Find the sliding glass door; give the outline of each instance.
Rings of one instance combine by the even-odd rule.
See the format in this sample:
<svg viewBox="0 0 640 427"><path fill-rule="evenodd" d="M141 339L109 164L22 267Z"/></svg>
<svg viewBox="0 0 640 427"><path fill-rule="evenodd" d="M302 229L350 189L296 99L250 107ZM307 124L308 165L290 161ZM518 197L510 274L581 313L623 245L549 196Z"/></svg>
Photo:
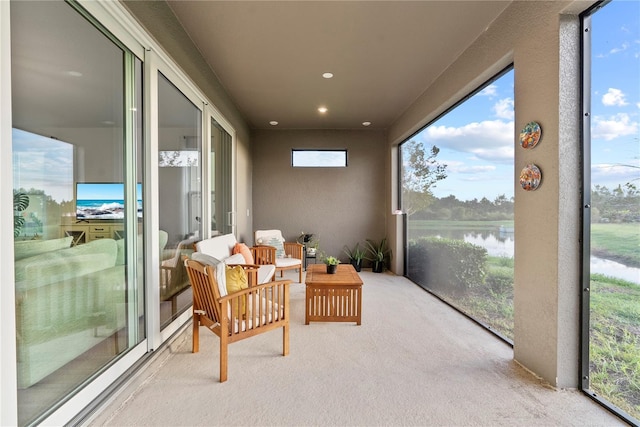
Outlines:
<svg viewBox="0 0 640 427"><path fill-rule="evenodd" d="M211 191L211 226L212 234L226 234L234 232L235 219L232 203L232 136L213 118L211 118L211 140L210 161L209 184Z"/></svg>
<svg viewBox="0 0 640 427"><path fill-rule="evenodd" d="M110 36L89 16L65 2L17 2L11 2L14 231L18 401L18 424L36 423L144 338L143 248L140 205L142 182L141 164L142 62Z"/></svg>
<svg viewBox="0 0 640 427"><path fill-rule="evenodd" d="M160 323L162 329L189 307L192 302L192 295L182 258L191 254L195 242L202 238L202 193L201 172L202 134L202 111L166 77L162 73L158 73L158 141L159 159L158 163L159 201L159 236L161 252L160 281Z"/></svg>

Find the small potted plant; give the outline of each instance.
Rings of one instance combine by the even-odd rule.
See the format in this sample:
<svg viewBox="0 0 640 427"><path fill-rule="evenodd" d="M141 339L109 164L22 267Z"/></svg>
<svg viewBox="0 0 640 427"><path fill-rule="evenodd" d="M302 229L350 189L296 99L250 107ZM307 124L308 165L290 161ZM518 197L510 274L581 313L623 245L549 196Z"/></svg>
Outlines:
<svg viewBox="0 0 640 427"><path fill-rule="evenodd" d="M371 239L366 239L365 244L369 256L365 258L373 262L372 271L375 273L381 273L384 269L386 263L391 255L391 250L387 247L386 238L383 238L381 241L377 242Z"/></svg>
<svg viewBox="0 0 640 427"><path fill-rule="evenodd" d="M315 257L316 255L317 249L319 245L319 241L314 238L314 234L310 233L305 233L303 230L297 240L297 242L303 244L305 248L306 254L309 257Z"/></svg>
<svg viewBox="0 0 640 427"><path fill-rule="evenodd" d="M349 261L357 272L361 272L362 261L365 257L366 253L364 249L360 248L358 241L353 248L349 248L346 244L343 249L344 253L349 257Z"/></svg>
<svg viewBox="0 0 640 427"><path fill-rule="evenodd" d="M338 264L341 262L335 257L331 256L327 256L323 260L327 267L327 273L330 274L335 274L337 270Z"/></svg>

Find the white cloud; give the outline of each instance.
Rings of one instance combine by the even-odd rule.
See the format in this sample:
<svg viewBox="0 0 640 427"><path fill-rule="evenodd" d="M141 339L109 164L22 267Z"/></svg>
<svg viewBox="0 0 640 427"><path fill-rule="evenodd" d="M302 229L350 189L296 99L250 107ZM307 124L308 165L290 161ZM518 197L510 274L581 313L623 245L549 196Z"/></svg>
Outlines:
<svg viewBox="0 0 640 427"><path fill-rule="evenodd" d="M490 84L477 94L480 96L487 96L492 97L497 95L497 92L498 86L494 84Z"/></svg>
<svg viewBox="0 0 640 427"><path fill-rule="evenodd" d="M500 100L495 104L493 108L498 118L513 120L514 118L514 102L512 98L505 98Z"/></svg>
<svg viewBox="0 0 640 427"><path fill-rule="evenodd" d="M595 184L606 185L612 188L616 184L623 184L629 182L637 182L640 178L640 160L636 159L630 159L627 164L607 164L603 163L599 164L593 164L591 168L591 181Z"/></svg>
<svg viewBox="0 0 640 427"><path fill-rule="evenodd" d="M624 51L628 49L629 45L628 43L623 43L620 47L612 48L609 53L614 54Z"/></svg>
<svg viewBox="0 0 640 427"><path fill-rule="evenodd" d="M597 139L602 139L609 141L622 136L633 135L637 135L639 130L638 121L632 121L627 113L620 113L618 114L607 118L600 116L594 116L592 127L592 138Z"/></svg>
<svg viewBox="0 0 640 427"><path fill-rule="evenodd" d="M447 172L461 174L474 174L472 175L481 174L491 173L496 170L496 166L492 165L482 165L468 166L461 162L457 161L449 161L443 160L442 163L447 164Z"/></svg>
<svg viewBox="0 0 640 427"><path fill-rule="evenodd" d="M619 89L613 88L609 88L607 93L602 96L602 101L603 105L608 106L624 106L629 104L625 100L625 94Z"/></svg>
<svg viewBox="0 0 640 427"><path fill-rule="evenodd" d="M423 140L428 146L432 145L457 151L472 154L479 159L502 162L512 162L514 155L514 123L496 120L470 123L461 127L431 126L422 133Z"/></svg>

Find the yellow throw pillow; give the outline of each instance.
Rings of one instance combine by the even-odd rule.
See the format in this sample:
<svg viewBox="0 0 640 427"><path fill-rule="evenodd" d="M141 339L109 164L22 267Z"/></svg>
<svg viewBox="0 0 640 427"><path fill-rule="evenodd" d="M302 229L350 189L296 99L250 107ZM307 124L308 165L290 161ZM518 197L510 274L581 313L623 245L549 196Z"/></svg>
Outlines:
<svg viewBox="0 0 640 427"><path fill-rule="evenodd" d="M226 280L227 296L244 289L248 288L248 281L247 276L244 270L241 266L226 266ZM239 299L240 305L238 308L238 299L233 299L233 308L232 312L238 314L245 314L246 295Z"/></svg>

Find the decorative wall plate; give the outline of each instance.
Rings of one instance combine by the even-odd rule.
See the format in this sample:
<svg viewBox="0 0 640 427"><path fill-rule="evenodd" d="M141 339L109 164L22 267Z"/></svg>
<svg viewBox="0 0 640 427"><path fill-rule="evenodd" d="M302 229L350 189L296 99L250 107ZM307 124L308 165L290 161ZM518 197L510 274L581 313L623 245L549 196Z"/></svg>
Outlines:
<svg viewBox="0 0 640 427"><path fill-rule="evenodd" d="M522 148L529 149L534 148L538 143L541 137L541 129L540 125L536 122L530 122L523 128L520 134L520 141Z"/></svg>
<svg viewBox="0 0 640 427"><path fill-rule="evenodd" d="M523 189L527 191L532 191L536 190L539 186L541 182L541 172L539 168L534 164L529 164L524 168L523 168L520 174L520 183Z"/></svg>

